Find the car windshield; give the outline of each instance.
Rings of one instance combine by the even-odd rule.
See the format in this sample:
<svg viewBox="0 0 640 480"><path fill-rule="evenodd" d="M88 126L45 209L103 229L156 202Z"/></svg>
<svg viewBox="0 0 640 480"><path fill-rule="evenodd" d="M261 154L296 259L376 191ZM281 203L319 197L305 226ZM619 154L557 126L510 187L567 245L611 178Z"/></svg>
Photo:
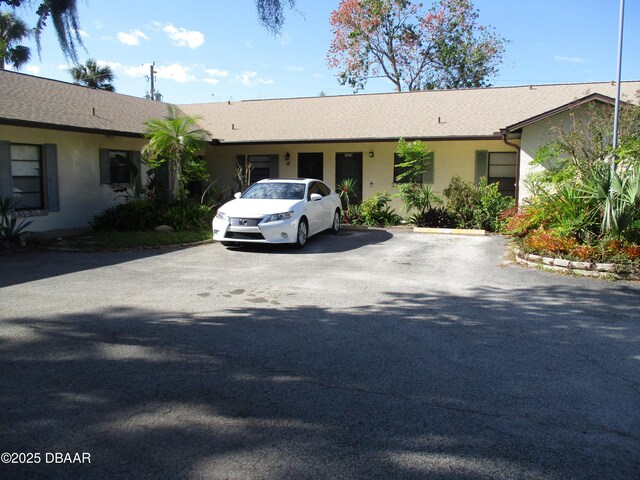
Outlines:
<svg viewBox="0 0 640 480"><path fill-rule="evenodd" d="M243 194L241 198L248 199L278 199L295 200L304 198L305 184L299 183L292 183L275 182L271 183L258 183L254 184Z"/></svg>

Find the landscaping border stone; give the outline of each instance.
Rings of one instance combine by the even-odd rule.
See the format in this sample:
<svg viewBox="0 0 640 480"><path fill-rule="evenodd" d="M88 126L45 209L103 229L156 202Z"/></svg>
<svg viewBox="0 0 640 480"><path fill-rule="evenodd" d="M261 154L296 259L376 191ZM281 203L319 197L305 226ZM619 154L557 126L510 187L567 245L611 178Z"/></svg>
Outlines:
<svg viewBox="0 0 640 480"><path fill-rule="evenodd" d="M518 263L534 267L540 267L554 271L570 273L589 277L610 278L624 280L640 280L640 267L636 267L634 271L628 272L629 267L625 265L612 263L603 263L579 261L574 261L558 258L545 257L538 255L525 253L518 249L514 249L515 258Z"/></svg>

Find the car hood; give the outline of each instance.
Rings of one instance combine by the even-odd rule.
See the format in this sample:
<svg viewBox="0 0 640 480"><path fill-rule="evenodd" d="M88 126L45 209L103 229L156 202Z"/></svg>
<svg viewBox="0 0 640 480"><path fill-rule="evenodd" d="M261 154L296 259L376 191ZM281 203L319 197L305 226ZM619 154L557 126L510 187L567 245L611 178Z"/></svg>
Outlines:
<svg viewBox="0 0 640 480"><path fill-rule="evenodd" d="M290 210L294 210L296 205L304 200L297 200L243 199L241 198L230 201L224 205L218 210L231 217L239 217L258 218L266 215L285 212Z"/></svg>

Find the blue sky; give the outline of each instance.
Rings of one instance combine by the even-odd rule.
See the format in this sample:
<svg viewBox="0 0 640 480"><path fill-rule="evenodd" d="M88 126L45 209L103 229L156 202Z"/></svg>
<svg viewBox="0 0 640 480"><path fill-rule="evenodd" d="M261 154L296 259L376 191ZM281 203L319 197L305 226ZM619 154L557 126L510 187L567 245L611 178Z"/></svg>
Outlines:
<svg viewBox="0 0 640 480"><path fill-rule="evenodd" d="M155 61L157 73L156 88L169 103L184 103L308 96L316 96L322 91L329 95L352 94L352 89L338 85L334 71L325 66L326 53L331 40L329 13L338 6L338 0L298 0L296 10L288 12L286 23L280 36L274 37L259 24L253 0L168 1L78 0L83 39L86 49L79 52L82 61L90 57L111 65L116 75L115 85L117 92L142 97L149 89L147 78L151 62ZM500 74L491 81L497 86L613 80L616 74L619 8L619 0L550 0L503 2L492 0L477 0L473 3L480 11L480 22L494 27L499 34L510 40ZM52 28L48 27L43 36L41 58L34 52L31 62L23 68L23 72L70 82L69 66L61 54ZM640 46L640 2L626 0L622 80L640 80L640 64L637 53ZM374 80L367 84L366 93L393 91L388 80ZM35 23L21 8L17 13L30 23Z"/></svg>

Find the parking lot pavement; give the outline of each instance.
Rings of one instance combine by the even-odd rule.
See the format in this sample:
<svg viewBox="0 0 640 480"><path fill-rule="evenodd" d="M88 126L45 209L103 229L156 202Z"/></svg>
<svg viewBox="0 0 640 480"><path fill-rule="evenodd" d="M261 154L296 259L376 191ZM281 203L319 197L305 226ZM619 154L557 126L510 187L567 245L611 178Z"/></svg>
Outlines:
<svg viewBox="0 0 640 480"><path fill-rule="evenodd" d="M223 479L386 478L637 479L640 465L640 284L569 277L511 265L504 238L419 235L399 229L358 231L312 237L304 250L275 247L227 249L217 244L174 250L84 253L70 252L32 252L0 257L0 451L15 455L1 457L0 478L148 478Z"/></svg>

